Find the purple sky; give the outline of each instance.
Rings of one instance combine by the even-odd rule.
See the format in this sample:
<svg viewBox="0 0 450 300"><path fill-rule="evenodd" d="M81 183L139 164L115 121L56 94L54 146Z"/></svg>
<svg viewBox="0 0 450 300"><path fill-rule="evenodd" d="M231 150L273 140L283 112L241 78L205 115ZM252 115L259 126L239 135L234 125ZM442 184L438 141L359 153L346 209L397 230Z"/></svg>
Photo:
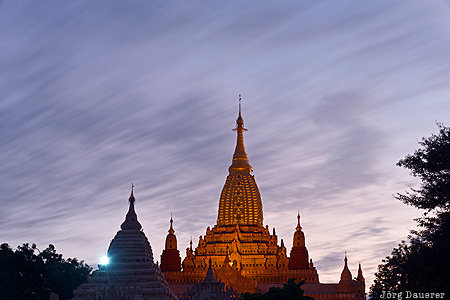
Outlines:
<svg viewBox="0 0 450 300"><path fill-rule="evenodd" d="M0 1L0 240L14 247L26 241L44 248L51 242L66 257L79 257L94 266L106 250L125 216L131 182L135 183L136 207L139 219L152 245L155 259L159 261L172 211L180 251L183 256L192 234L195 245L208 226L215 225L219 199L235 145L234 127L239 93L243 95L243 115L248 131L245 136L246 147L262 197L265 224L275 228L290 252L298 208L301 214L308 249L323 282L338 282L342 268L344 251L348 252L351 272L356 277L357 262L361 262L367 280L371 283L376 267L395 245L407 236L421 212L394 199L392 195L418 183L406 171L394 165L397 161L418 147L417 140L437 131L436 120L450 126L450 4L445 1L277 1L270 2L238 1L11 1Z"/></svg>

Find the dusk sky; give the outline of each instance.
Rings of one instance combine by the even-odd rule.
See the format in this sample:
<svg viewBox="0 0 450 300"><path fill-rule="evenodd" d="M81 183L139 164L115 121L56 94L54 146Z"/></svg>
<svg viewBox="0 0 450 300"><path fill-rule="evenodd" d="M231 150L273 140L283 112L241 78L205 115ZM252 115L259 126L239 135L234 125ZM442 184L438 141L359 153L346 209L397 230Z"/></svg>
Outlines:
<svg viewBox="0 0 450 300"><path fill-rule="evenodd" d="M135 184L136 208L139 220L152 246L155 260L159 261L172 212L180 252L183 259L191 236L197 246L198 237L216 223L219 198L235 146L234 129L238 106L238 94L242 94L242 110L246 128L245 145L263 201L264 221L284 240L289 253L299 210L310 256L318 270L321 282L339 282L345 250L354 277L360 261L369 286L379 263L415 226L413 219L421 216L421 211L401 203L392 196L419 184L407 171L395 165L397 161L416 149L421 138L437 132L436 121L450 126L450 3L446 1L66 1L11 1L0 1L0 243L7 242L13 247L23 243L36 243L42 250L51 242L64 257L78 257L94 267L105 253L126 214L131 183Z"/></svg>

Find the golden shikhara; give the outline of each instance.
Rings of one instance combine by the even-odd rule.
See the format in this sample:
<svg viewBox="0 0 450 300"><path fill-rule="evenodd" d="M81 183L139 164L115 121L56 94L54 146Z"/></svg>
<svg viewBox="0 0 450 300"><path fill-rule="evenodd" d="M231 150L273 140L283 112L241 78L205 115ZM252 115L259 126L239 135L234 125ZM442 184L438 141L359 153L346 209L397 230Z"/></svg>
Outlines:
<svg viewBox="0 0 450 300"><path fill-rule="evenodd" d="M338 284L320 284L317 271L309 257L308 251L305 244L305 237L300 224L300 215L297 216L297 225L293 240L293 245L289 258L282 238L280 245L274 227L271 235L268 224L263 228L263 214L261 197L253 175L253 169L249 163L243 140L244 124L239 104L239 115L236 122L237 142L229 172L220 196L217 224L211 228L207 227L205 235L199 237L198 245L194 250L191 239L190 247L186 249L186 254L181 267L178 250L168 242L161 258L165 277L171 288L177 295L181 295L198 282L203 282L210 266L213 271L215 277L239 293L252 292L264 292L275 286L280 286L292 278L305 281L304 289L306 295L311 296L318 300L358 300L365 299L365 287L362 272L357 281L346 278L340 284L342 293L338 292ZM168 236L175 238L171 224Z"/></svg>
<svg viewBox="0 0 450 300"><path fill-rule="evenodd" d="M233 226L237 225L256 226L263 226L263 214L261 197L252 172L252 167L249 163L244 144L243 136L243 132L248 130L244 128L244 124L239 105L239 115L236 122L237 140L236 146L231 166L229 168L229 175L228 175L220 197L219 208L217 222L217 226Z"/></svg>

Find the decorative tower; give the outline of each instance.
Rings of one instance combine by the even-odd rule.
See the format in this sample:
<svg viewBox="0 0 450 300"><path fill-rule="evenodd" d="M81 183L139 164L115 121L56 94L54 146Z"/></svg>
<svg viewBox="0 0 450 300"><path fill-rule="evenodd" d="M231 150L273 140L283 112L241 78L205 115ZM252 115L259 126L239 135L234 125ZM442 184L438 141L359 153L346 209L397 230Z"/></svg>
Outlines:
<svg viewBox="0 0 450 300"><path fill-rule="evenodd" d="M134 206L135 200L132 187L131 194L129 198L129 209L124 222L122 223L121 228L111 242L107 253L110 260L109 264L101 267L99 270L94 272L92 277L84 284L74 291L75 299L79 300L108 299L169 299L173 300L178 299L169 288L159 268L153 261L153 255L151 246L143 231L141 230L142 226L138 221Z"/></svg>
<svg viewBox="0 0 450 300"><path fill-rule="evenodd" d="M358 274L357 279L359 290L363 293L365 293L365 277L364 279L362 270L361 266L361 263L359 263Z"/></svg>
<svg viewBox="0 0 450 300"><path fill-rule="evenodd" d="M309 269L310 267L308 253L307 249L305 245L305 236L302 230L300 223L300 217L299 212L297 217L298 223L294 234L293 241L293 246L290 253L289 264L289 269Z"/></svg>
<svg viewBox="0 0 450 300"><path fill-rule="evenodd" d="M247 154L245 150L243 132L248 130L244 128L244 122L241 113L241 97L239 94L239 113L236 122L236 128L232 130L237 131L237 138L236 147L234 152L231 166L229 168L229 175L228 175L220 196L218 216L217 221L217 226L225 226L246 225L263 226L263 215L262 204L260 194L253 175L252 176L253 168L249 163Z"/></svg>
<svg viewBox="0 0 450 300"><path fill-rule="evenodd" d="M337 291L340 293L354 293L355 291L355 285L352 279L352 275L349 269L348 270L347 260L347 256L345 252L344 265L344 266L338 286Z"/></svg>
<svg viewBox="0 0 450 300"><path fill-rule="evenodd" d="M181 271L181 259L179 251L177 248L177 239L174 233L172 216L171 215L170 224L170 228L169 228L165 243L165 248L161 256L161 263L160 267L162 272L173 271Z"/></svg>

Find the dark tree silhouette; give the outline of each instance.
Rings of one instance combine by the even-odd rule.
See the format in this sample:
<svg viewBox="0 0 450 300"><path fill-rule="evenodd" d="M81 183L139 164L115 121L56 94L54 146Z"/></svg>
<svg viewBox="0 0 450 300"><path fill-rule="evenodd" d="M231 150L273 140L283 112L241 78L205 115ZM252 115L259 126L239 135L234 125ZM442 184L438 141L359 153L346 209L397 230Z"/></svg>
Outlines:
<svg viewBox="0 0 450 300"><path fill-rule="evenodd" d="M294 279L289 279L287 283L283 285L283 288L273 287L269 289L269 291L263 294L259 293L246 293L241 296L241 300L313 300L313 298L304 295L304 291L300 287L306 282L302 281L296 283Z"/></svg>
<svg viewBox="0 0 450 300"><path fill-rule="evenodd" d="M421 186L417 189L412 189L403 194L397 194L396 198L407 204L425 210L423 217L416 220L420 229L411 231L408 242L403 241L398 247L393 249L391 256L386 257L378 268L374 282L370 289L370 296L375 299L379 299L383 291L399 292L404 291L431 292L443 292L450 296L450 162L450 128L438 123L439 133L428 138L423 138L419 143L422 147L398 162L397 165L411 170L411 174L421 180Z"/></svg>
<svg viewBox="0 0 450 300"><path fill-rule="evenodd" d="M80 262L75 258L63 259L62 254L56 253L55 247L51 245L41 252L35 245L24 244L20 246L14 251L7 243L0 245L0 299L16 300L38 300L43 299L48 300L51 292L57 293L60 299L70 299L73 295L73 290L86 281L92 269L82 261Z"/></svg>

